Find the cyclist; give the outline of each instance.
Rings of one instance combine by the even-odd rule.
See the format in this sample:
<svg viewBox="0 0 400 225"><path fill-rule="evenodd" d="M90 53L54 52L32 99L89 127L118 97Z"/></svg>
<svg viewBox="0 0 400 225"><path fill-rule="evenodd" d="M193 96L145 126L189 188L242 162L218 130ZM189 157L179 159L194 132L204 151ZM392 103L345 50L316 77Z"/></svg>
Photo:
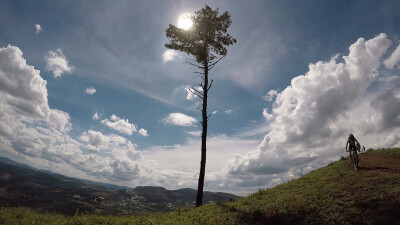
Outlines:
<svg viewBox="0 0 400 225"><path fill-rule="evenodd" d="M352 162L351 151L348 150L354 150L356 154L357 160L358 158L357 150L359 149L360 144L356 138L355 138L353 134L350 134L347 141L346 146L346 151L349 151L349 155Z"/></svg>

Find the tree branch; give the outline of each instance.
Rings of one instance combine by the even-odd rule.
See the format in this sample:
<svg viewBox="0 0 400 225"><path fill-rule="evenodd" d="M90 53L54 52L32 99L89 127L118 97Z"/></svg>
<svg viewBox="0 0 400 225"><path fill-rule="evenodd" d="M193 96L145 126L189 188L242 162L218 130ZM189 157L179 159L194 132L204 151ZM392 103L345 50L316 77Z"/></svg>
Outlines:
<svg viewBox="0 0 400 225"><path fill-rule="evenodd" d="M189 60L185 59L185 62L188 64L203 70L205 68L202 66L200 66L194 63Z"/></svg>
<svg viewBox="0 0 400 225"><path fill-rule="evenodd" d="M192 87L194 86L189 86L188 90L193 94L197 96L202 99L204 99L204 94L197 90Z"/></svg>
<svg viewBox="0 0 400 225"><path fill-rule="evenodd" d="M209 70L211 70L219 61L223 59L226 55L225 55L221 57L216 61L214 62L209 65Z"/></svg>
<svg viewBox="0 0 400 225"><path fill-rule="evenodd" d="M209 86L207 89L207 91L210 90L211 87L213 82L213 80L212 78Z"/></svg>

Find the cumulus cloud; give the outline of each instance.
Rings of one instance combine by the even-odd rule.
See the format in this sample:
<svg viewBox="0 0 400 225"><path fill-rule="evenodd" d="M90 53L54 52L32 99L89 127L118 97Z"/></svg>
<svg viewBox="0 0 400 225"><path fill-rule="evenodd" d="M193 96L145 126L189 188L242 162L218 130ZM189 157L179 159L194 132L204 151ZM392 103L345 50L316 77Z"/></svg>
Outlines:
<svg viewBox="0 0 400 225"><path fill-rule="evenodd" d="M146 137L149 136L148 132L146 132L148 131L142 128L140 128L138 132L139 134Z"/></svg>
<svg viewBox="0 0 400 225"><path fill-rule="evenodd" d="M391 130L396 128L400 126L400 96L396 96L395 90L393 88L389 88L382 91L374 97L370 103L371 107L375 109L375 113L374 115L376 119L376 123L373 125L376 125L375 129L380 127L380 131Z"/></svg>
<svg viewBox="0 0 400 225"><path fill-rule="evenodd" d="M69 65L69 63L65 55L63 54L61 49L58 49L54 51L49 51L48 54L45 58L47 63L46 68L47 71L51 71L52 72L54 77L61 77L63 73L71 73L73 69L73 67Z"/></svg>
<svg viewBox="0 0 400 225"><path fill-rule="evenodd" d="M100 122L112 129L124 134L131 135L135 132L137 131L137 129L136 125L129 123L128 119L121 118L113 114L110 118L111 119L105 119Z"/></svg>
<svg viewBox="0 0 400 225"><path fill-rule="evenodd" d="M26 60L22 56L22 51L17 47L9 45L5 48L0 48L0 119L2 122L0 126L0 147L5 153L20 157L31 157L52 158L55 151L67 142L71 145L74 143L66 133L72 129L69 114L65 112L55 109L50 109L48 104L46 82L40 75L39 71L34 69L34 67L26 64ZM58 156L67 155L67 150Z"/></svg>
<svg viewBox="0 0 400 225"><path fill-rule="evenodd" d="M385 67L389 69L393 69L395 65L397 65L400 61L400 43L395 50L388 59L387 58L384 62Z"/></svg>
<svg viewBox="0 0 400 225"><path fill-rule="evenodd" d="M162 120L163 123L167 125L184 126L194 126L197 122L198 121L194 118L181 113L170 113L168 116L163 119Z"/></svg>
<svg viewBox="0 0 400 225"><path fill-rule="evenodd" d="M91 95L95 94L96 93L96 89L93 87L87 87L85 91L86 94Z"/></svg>
<svg viewBox="0 0 400 225"><path fill-rule="evenodd" d="M93 120L98 120L100 118L100 114L96 112L95 113L92 117Z"/></svg>
<svg viewBox="0 0 400 225"><path fill-rule="evenodd" d="M269 92L268 96L276 96L271 113L265 108L263 112L264 116L270 120L269 130L263 141L255 151L236 155L226 163L228 175L240 178L241 182L254 185L267 186L292 177L297 177L337 159L340 155L344 155L345 143L348 133L354 133L362 144L368 147L375 147L379 146L392 147L400 142L398 134L400 130L400 96L396 95L394 89L381 84L376 84L379 80L382 57L392 43L385 34L381 34L372 39L368 40L361 38L350 46L348 55L343 57L343 62L339 61L337 55L327 62L322 61L309 65L309 71L305 74L293 78L290 85L281 92ZM367 89L374 84L375 89Z"/></svg>
<svg viewBox="0 0 400 225"><path fill-rule="evenodd" d="M0 48L0 89L1 91L0 102L3 106L3 112L7 111L11 114L19 115L20 116L27 120L36 119L47 119L50 114L50 110L48 104L46 82L40 75L40 72L33 67L26 64L26 60L22 57L23 53L18 47L9 45L5 48Z"/></svg>
<svg viewBox="0 0 400 225"><path fill-rule="evenodd" d="M67 132L71 130L72 129L72 125L70 122L70 117L68 113L55 109L51 109L50 114L49 120L49 124L53 127L62 132Z"/></svg>
<svg viewBox="0 0 400 225"><path fill-rule="evenodd" d="M43 30L40 24L35 24L36 35L37 34L38 34Z"/></svg>
<svg viewBox="0 0 400 225"><path fill-rule="evenodd" d="M89 144L89 145L90 146L86 148L92 151L97 151L97 146L98 148L101 144L103 138L104 140L104 135L100 132L90 130L84 133L80 136L80 140ZM94 147L89 147L91 146L93 146Z"/></svg>

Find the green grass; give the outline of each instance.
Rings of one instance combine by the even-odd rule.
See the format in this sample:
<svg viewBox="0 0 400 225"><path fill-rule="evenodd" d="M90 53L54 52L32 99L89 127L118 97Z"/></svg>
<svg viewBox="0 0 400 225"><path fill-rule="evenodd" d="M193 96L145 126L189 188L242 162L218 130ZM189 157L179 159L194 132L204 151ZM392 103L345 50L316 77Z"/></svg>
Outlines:
<svg viewBox="0 0 400 225"><path fill-rule="evenodd" d="M41 214L26 208L0 208L0 224L186 224L313 224L400 224L400 149L384 149L380 151L372 150L360 155L360 170L356 172L350 164L348 158L340 160L304 176L271 189L261 190L247 197L231 202L212 204L197 208L187 208L179 209L171 213L127 216L103 216L92 214L80 214L70 217L54 214Z"/></svg>

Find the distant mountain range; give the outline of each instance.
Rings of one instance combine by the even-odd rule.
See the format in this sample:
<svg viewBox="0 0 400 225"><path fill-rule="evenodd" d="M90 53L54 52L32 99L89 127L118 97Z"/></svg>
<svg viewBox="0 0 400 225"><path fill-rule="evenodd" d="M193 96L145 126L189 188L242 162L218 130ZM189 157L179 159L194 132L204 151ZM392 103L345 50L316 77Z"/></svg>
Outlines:
<svg viewBox="0 0 400 225"><path fill-rule="evenodd" d="M68 177L48 171L36 169L27 165L21 164L4 157L0 157L0 206L15 207L19 206L32 208L41 212L46 211L72 215L76 212L85 212L114 215L156 212L168 212L180 207L193 206L195 202L196 194L196 190L190 189L168 190L162 187L144 186L140 186L133 189L126 187ZM220 202L233 200L240 197L226 193L222 193L204 192L203 201L205 204L213 202Z"/></svg>

